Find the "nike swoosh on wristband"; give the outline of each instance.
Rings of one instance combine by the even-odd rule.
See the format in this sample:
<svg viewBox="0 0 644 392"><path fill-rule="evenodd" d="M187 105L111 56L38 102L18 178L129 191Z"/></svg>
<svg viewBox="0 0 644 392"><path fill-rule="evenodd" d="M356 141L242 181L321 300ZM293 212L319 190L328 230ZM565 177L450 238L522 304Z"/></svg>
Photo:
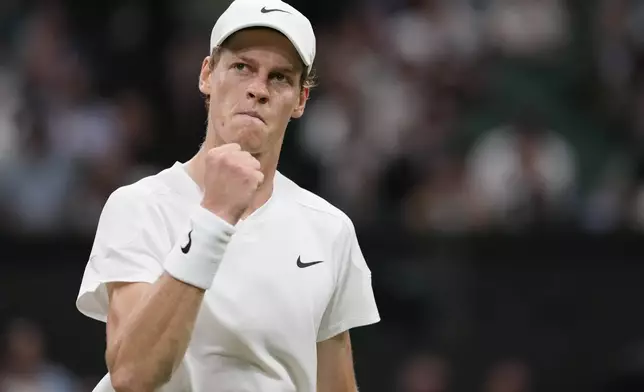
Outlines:
<svg viewBox="0 0 644 392"><path fill-rule="evenodd" d="M192 242L192 240L191 236L192 230L189 231L188 238L189 240L187 244L186 245L181 247L181 251L185 254L187 254L190 250Z"/></svg>
<svg viewBox="0 0 644 392"><path fill-rule="evenodd" d="M297 266L300 268L305 268L324 262L322 261L317 261L306 263L302 262L300 256L298 256L297 262Z"/></svg>

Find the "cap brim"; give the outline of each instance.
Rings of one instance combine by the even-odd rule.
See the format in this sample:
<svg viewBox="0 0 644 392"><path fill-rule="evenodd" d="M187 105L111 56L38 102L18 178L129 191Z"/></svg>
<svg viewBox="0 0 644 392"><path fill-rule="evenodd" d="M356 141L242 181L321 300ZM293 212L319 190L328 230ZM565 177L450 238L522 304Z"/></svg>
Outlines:
<svg viewBox="0 0 644 392"><path fill-rule="evenodd" d="M285 28L277 23L272 23L265 20L257 20L245 23L235 27L220 37L219 41L211 43L211 51L216 47L222 45L223 42L235 33L248 28L261 27L269 28L277 31L284 35L289 40L296 50L307 69L307 73L311 71L312 65L303 51L300 44L295 40L293 32L290 32L288 28Z"/></svg>

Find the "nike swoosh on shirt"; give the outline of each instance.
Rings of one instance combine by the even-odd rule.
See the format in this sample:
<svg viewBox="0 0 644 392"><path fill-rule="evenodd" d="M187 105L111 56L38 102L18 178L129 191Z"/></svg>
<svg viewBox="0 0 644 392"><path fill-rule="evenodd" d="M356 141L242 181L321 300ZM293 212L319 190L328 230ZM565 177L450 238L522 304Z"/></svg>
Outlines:
<svg viewBox="0 0 644 392"><path fill-rule="evenodd" d="M322 261L317 261L305 263L301 261L301 257L299 255L296 263L299 268L305 268L324 262Z"/></svg>

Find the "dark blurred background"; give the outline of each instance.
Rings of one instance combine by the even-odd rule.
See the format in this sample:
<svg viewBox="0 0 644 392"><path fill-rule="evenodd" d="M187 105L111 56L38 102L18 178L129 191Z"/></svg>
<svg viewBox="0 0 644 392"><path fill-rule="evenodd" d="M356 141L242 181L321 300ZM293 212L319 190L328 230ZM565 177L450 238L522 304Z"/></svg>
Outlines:
<svg viewBox="0 0 644 392"><path fill-rule="evenodd" d="M621 392L644 391L644 276L642 236L644 229L644 0L385 0L305 1L290 1L312 20L318 36L317 68L320 84L313 92L304 117L288 129L280 171L336 204L354 220L364 252L370 264L383 322L353 331L358 381L363 392L483 392L576 391ZM79 315L74 304L99 215L106 198L114 189L193 156L205 133L205 109L196 85L200 64L207 52L210 29L230 0L52 0L48 1L0 0L0 332L0 392L88 392L104 373L104 325Z"/></svg>

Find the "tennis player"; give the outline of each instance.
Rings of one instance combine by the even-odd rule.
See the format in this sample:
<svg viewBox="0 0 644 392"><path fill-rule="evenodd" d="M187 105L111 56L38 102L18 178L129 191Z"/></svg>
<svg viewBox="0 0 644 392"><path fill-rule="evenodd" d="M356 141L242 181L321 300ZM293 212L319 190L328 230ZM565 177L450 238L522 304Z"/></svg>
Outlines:
<svg viewBox="0 0 644 392"><path fill-rule="evenodd" d="M235 0L218 19L211 33L210 53L202 62L198 88L208 99L208 125L204 144L192 159L115 191L104 206L77 300L77 308L87 316L107 323L106 361L109 372L94 391L292 392L356 392L356 388L349 329L379 322L369 270L360 249L351 219L320 197L304 190L276 170L285 132L289 119L302 117L310 90L309 78L316 52L316 40L310 21L293 7L279 0Z"/></svg>

